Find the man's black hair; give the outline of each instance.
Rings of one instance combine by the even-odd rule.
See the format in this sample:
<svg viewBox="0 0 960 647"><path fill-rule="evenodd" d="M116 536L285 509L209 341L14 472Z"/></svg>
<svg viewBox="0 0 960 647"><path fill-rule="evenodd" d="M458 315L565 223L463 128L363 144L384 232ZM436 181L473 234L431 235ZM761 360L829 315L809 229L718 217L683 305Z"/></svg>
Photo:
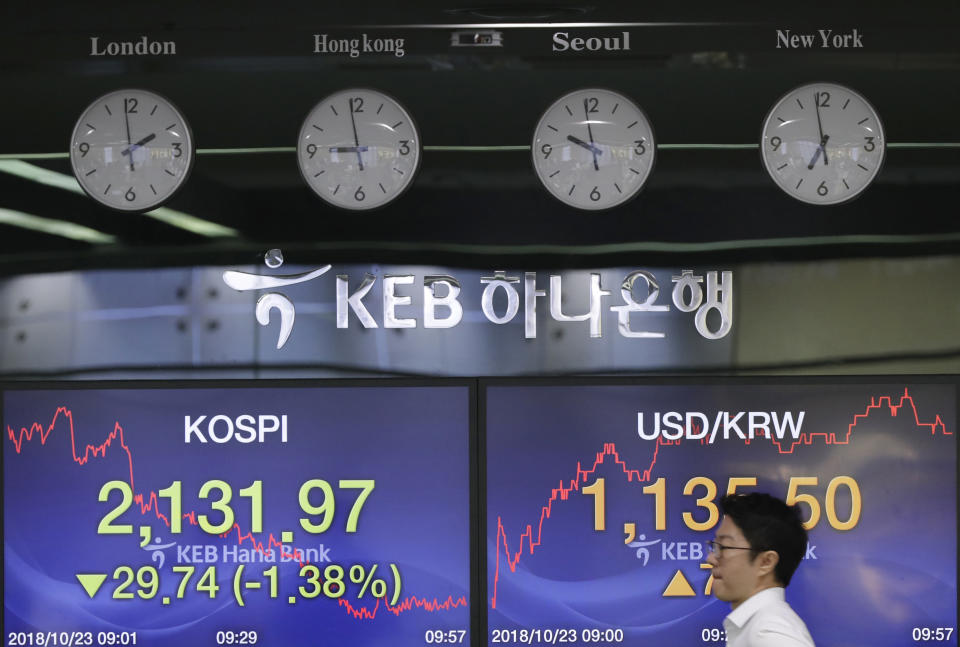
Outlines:
<svg viewBox="0 0 960 647"><path fill-rule="evenodd" d="M779 554L779 560L775 568L775 578L784 586L788 585L795 571L805 554L808 540L807 533L802 524L801 513L797 505L789 506L782 500L765 493L751 493L729 495L721 498L720 507L723 514L730 518L741 531L752 549L752 559L761 552L771 549Z"/></svg>

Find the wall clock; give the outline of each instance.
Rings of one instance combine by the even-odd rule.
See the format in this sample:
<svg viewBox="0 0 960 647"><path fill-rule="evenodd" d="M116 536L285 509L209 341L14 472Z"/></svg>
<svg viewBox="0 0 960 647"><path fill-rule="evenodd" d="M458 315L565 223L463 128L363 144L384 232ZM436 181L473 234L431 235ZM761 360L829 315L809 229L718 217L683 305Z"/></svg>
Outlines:
<svg viewBox="0 0 960 647"><path fill-rule="evenodd" d="M624 204L639 194L653 167L656 154L656 145L652 128L644 112L629 98L611 90L590 88L575 91L561 97L545 111L535 128L532 147L533 163L537 176L552 195L568 205L585 210L602 210Z"/></svg>
<svg viewBox="0 0 960 647"><path fill-rule="evenodd" d="M764 121L760 147L764 166L777 185L794 198L812 204L825 205L843 203L862 193L877 176L884 160L886 144L882 125L876 111L860 94L846 87L831 83L813 83L796 88L785 95L774 105Z"/></svg>
<svg viewBox="0 0 960 647"><path fill-rule="evenodd" d="M167 99L155 93L139 89L126 89L109 93L97 99L84 110L74 127L70 147L70 158L74 175L86 193L104 205L122 211L139 212L158 207L172 197L185 182L193 165L194 145L190 129L181 112Z"/></svg>
<svg viewBox="0 0 960 647"><path fill-rule="evenodd" d="M399 197L413 183L421 158L421 142L416 125L408 111L396 100L384 93L373 89L347 89L326 97L311 110L301 127L297 147L297 158L302 175L309 186L328 203L348 210L367 210L384 206Z"/></svg>

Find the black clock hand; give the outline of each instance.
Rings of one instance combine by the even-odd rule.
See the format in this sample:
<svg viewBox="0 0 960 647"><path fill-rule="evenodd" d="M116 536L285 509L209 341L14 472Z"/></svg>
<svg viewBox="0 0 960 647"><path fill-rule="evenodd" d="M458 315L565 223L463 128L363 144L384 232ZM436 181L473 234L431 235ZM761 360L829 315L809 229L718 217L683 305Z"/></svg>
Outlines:
<svg viewBox="0 0 960 647"><path fill-rule="evenodd" d="M820 137L820 150L822 151L825 165L829 164L825 147L828 136L825 136L823 132L821 119L819 107L820 109L819 99L820 93L815 93L815 101L818 124L818 129ZM808 168L812 169L812 165Z"/></svg>
<svg viewBox="0 0 960 647"><path fill-rule="evenodd" d="M329 152L346 153L361 152L365 152L369 150L369 147L365 146L335 146L329 148Z"/></svg>
<svg viewBox="0 0 960 647"><path fill-rule="evenodd" d="M597 152L596 148L592 146L594 142L592 135L592 130L589 118L588 107L588 101L585 97L584 102L585 119L588 127L588 133L591 145L590 149L593 153L593 163L596 171L600 170L599 169L597 158Z"/></svg>
<svg viewBox="0 0 960 647"><path fill-rule="evenodd" d="M358 139L357 131L355 122L353 104L353 100L352 97L349 101L349 107L355 142L357 150L357 154L360 172L364 170L364 166L362 160Z"/></svg>
<svg viewBox="0 0 960 647"><path fill-rule="evenodd" d="M572 135L568 135L567 138L570 141L594 153L595 156L600 154L603 152L595 146L580 139Z"/></svg>
<svg viewBox="0 0 960 647"><path fill-rule="evenodd" d="M127 108L127 99L124 99L124 112L126 128L127 135L128 141L128 151L132 146L132 142L130 132L129 118L129 114ZM130 169L132 173L134 170L134 163L131 154L130 159Z"/></svg>
<svg viewBox="0 0 960 647"><path fill-rule="evenodd" d="M818 146L813 157L808 165L808 169L812 170L817 161L817 160L822 152L824 156L824 164L827 164L825 145L829 139L829 135L824 135L820 142L819 146Z"/></svg>
<svg viewBox="0 0 960 647"><path fill-rule="evenodd" d="M121 152L122 156L130 155L133 150L142 146L156 138L156 134L150 133L152 134L148 135Z"/></svg>

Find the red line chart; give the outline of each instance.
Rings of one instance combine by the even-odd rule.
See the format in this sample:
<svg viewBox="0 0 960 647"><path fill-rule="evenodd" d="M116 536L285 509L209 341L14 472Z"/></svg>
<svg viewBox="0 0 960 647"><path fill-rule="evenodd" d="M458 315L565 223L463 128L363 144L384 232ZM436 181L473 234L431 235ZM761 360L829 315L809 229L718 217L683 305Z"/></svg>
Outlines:
<svg viewBox="0 0 960 647"><path fill-rule="evenodd" d="M383 599L385 610L397 616L413 608L418 608L432 612L443 610L449 610L467 605L467 600L462 596L456 599L449 595L445 601L439 602L435 597L433 601L410 597L394 607ZM355 608L347 599L342 598L338 599L338 604L356 619L375 619L382 599L378 598L372 611L365 607Z"/></svg>
<svg viewBox="0 0 960 647"><path fill-rule="evenodd" d="M894 405L892 396L871 396L870 402L863 413L855 414L853 420L848 424L846 433L839 436L834 432L802 432L797 439L789 441L789 449L784 449L781 442L774 438L772 442L776 445L781 454L791 454L797 445L811 445L816 438L820 438L825 445L845 445L849 444L852 432L858 425L875 413L880 413L886 410L892 418L897 418L905 411L907 416L918 428L928 429L931 435L935 435L938 431L943 435L953 435L953 432L948 431L940 415L936 414L934 420L930 422L921 422L918 410L914 401L906 387L898 402Z"/></svg>
<svg viewBox="0 0 960 647"><path fill-rule="evenodd" d="M562 479L557 488L552 488L546 504L541 508L540 517L534 533L534 524L527 524L520 535L516 551L512 553L501 517L497 516L496 560L491 608L496 609L498 583L500 578L501 547L510 571L514 573L526 547L529 555L533 555L536 549L542 542L544 521L550 517L554 502L567 500L572 492L579 491L581 485L586 484L590 476L610 457L615 465L620 467L628 483L649 483L662 446L678 446L683 441L670 441L658 436L650 463L643 469L631 469L620 456L614 443L604 443L601 451L596 453L592 466L588 469L583 468L581 461L577 462L576 475L565 485ZM887 411L890 417L897 418L905 411L908 419L921 429L929 430L930 434L953 435L952 431L947 431L941 416L937 414L931 422L922 422L914 400L905 387L896 405L892 396L872 396L864 412L855 414L845 433L839 436L834 432L801 432L796 439L789 441L789 448L784 448L785 444L771 435L770 442L777 447L780 454L792 454L797 445L812 445L817 438L827 445L848 445L854 428L872 415ZM757 437L753 440L765 441L766 437ZM750 445L751 439L745 439L743 444Z"/></svg>
<svg viewBox="0 0 960 647"><path fill-rule="evenodd" d="M21 454L24 444L38 439L44 447L62 417L68 423L73 463L86 467L91 458L104 458L115 442L126 456L131 490L135 491L133 454L124 437L124 431L118 420L100 445L88 444L78 453L73 415L69 408L60 405L55 411L50 424L45 427L38 421L17 431L7 425L7 435L17 454ZM467 605L467 599L461 596L455 600L451 597L443 603L413 596L409 596L394 607L384 600L385 608L396 616L413 608L431 612L447 610ZM302 554L298 548L293 554L285 552L282 544L271 532L265 541L258 541L251 532L245 533L236 522L231 529L218 536L225 538L235 532L237 536L237 543L242 546L245 541L249 541L257 552L264 554L276 547L282 558L301 560ZM147 495L134 493L134 500L143 515L151 512L169 528L169 518L159 511L158 494L151 490ZM355 608L348 601L341 598L338 604L356 619L373 620L381 603L379 597L372 611L364 607ZM192 525L198 525L195 511L182 513L182 518ZM306 562L300 561L301 568Z"/></svg>

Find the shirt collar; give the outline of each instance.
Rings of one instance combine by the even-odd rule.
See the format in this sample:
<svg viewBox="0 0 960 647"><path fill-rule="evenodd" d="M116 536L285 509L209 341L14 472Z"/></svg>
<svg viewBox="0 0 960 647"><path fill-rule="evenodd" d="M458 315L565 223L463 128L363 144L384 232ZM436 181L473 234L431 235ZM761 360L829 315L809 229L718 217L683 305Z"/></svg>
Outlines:
<svg viewBox="0 0 960 647"><path fill-rule="evenodd" d="M725 618L739 628L743 627L758 610L771 603L776 601L785 602L785 591L783 587L773 587L754 594L742 603Z"/></svg>

